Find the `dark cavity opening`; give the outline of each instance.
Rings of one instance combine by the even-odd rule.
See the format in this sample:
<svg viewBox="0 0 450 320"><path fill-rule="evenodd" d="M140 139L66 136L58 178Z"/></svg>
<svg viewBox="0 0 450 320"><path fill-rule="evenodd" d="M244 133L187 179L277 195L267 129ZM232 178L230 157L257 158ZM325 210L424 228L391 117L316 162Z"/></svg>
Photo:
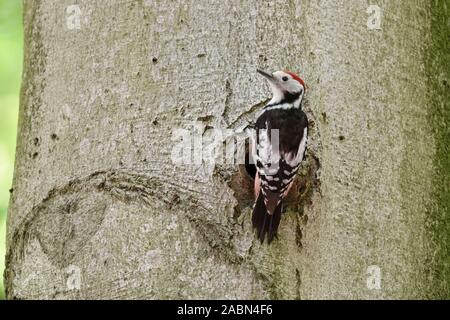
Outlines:
<svg viewBox="0 0 450 320"><path fill-rule="evenodd" d="M251 163L250 158L249 145L250 144L246 143L245 163L245 169L249 176L253 179L255 179L256 173L257 172L256 167L254 163Z"/></svg>

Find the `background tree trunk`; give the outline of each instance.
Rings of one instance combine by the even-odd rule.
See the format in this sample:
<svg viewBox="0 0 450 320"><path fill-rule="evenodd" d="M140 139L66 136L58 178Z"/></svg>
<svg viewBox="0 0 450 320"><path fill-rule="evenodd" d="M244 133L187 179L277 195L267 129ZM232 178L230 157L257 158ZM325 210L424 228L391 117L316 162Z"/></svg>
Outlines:
<svg viewBox="0 0 450 320"><path fill-rule="evenodd" d="M450 297L449 151L449 10L446 1L376 1L382 11L381 30L368 29L368 1L168 1L30 0L24 4L25 38L25 58L14 185L9 211L7 267L5 273L7 296L11 298L418 298ZM299 193L282 219L278 240L272 246L260 245L252 233L250 222L250 179L240 167L195 165L175 166L170 160L173 128L193 129L203 133L207 128L236 129L254 116L270 93L255 71L256 66L273 71L286 68L301 73L308 85L306 109L313 121L310 151Z"/></svg>

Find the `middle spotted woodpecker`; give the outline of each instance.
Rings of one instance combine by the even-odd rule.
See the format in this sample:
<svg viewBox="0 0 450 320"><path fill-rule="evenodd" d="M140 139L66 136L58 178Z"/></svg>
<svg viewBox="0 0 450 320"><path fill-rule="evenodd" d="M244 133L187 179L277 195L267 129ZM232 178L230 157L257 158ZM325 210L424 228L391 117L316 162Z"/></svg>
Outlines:
<svg viewBox="0 0 450 320"><path fill-rule="evenodd" d="M273 97L257 116L255 127L256 133L252 151L253 158L256 164L257 173L255 179L255 202L252 215L252 223L257 232L257 236L262 243L267 235L269 245L276 236L281 217L283 198L288 194L306 150L308 127L308 120L306 115L301 109L302 100L305 92L305 83L300 77L290 71L280 71L270 74L261 70L256 71L266 78L273 92Z"/></svg>

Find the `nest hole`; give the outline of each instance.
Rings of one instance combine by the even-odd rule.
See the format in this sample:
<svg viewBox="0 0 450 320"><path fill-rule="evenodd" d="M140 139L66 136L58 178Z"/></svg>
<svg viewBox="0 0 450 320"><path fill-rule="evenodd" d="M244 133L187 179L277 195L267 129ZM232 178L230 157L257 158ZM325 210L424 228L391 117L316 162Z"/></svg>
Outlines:
<svg viewBox="0 0 450 320"><path fill-rule="evenodd" d="M314 192L319 191L320 183L318 172L320 168L320 163L317 157L310 151L301 165L292 187L284 202L286 209L291 209L298 212L303 215L305 205L311 205L312 199ZM234 192L235 197L238 202L238 211L240 212L247 207L251 208L255 200L254 189L254 181L256 174L256 166L250 159L250 155L248 145L246 145L245 160L244 164L238 165L237 170L233 173L229 182L229 186Z"/></svg>
<svg viewBox="0 0 450 320"><path fill-rule="evenodd" d="M245 165L244 163L245 170L249 176L250 177L254 180L256 175L257 170L256 169L256 165L250 161L250 154L247 147L246 146L245 161Z"/></svg>

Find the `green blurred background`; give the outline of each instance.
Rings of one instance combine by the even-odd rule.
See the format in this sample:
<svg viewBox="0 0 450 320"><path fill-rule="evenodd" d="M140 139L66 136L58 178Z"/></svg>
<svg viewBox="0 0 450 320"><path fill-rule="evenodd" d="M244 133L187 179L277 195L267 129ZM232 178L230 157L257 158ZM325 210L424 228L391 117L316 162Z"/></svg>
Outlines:
<svg viewBox="0 0 450 320"><path fill-rule="evenodd" d="M22 24L22 0L0 0L0 276L0 299L4 298L3 278L5 247L6 221L6 216L13 171L16 136L17 117L18 113L20 84L21 80L22 66L23 35Z"/></svg>

